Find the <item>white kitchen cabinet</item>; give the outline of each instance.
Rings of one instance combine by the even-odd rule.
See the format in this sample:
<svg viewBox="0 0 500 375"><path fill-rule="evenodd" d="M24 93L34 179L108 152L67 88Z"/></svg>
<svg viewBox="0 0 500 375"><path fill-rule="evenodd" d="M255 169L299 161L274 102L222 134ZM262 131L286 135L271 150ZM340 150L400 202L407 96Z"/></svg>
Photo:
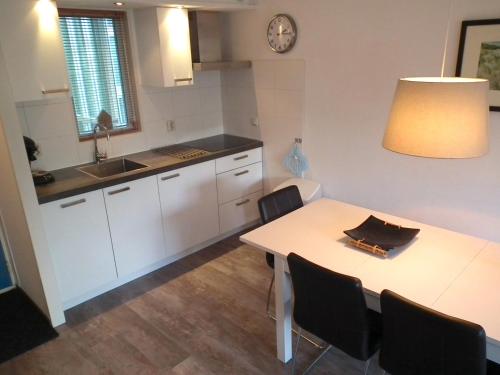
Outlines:
<svg viewBox="0 0 500 375"><path fill-rule="evenodd" d="M256 163L226 172L217 175L218 199L220 204L225 203L250 194L262 190L262 162Z"/></svg>
<svg viewBox="0 0 500 375"><path fill-rule="evenodd" d="M48 0L43 1L29 0L2 0L0 4L0 45L9 75L15 101L19 102L51 98L69 95L69 86L62 40L60 34L56 3Z"/></svg>
<svg viewBox="0 0 500 375"><path fill-rule="evenodd" d="M171 171L158 175L158 181L164 228L167 256L176 254L216 237L219 231L215 160L202 163Z"/></svg>
<svg viewBox="0 0 500 375"><path fill-rule="evenodd" d="M146 86L163 87L173 87L193 84L193 76L190 39L188 15L187 10L178 8L161 8L152 7L135 10L134 11L137 44L140 58L141 83Z"/></svg>
<svg viewBox="0 0 500 375"><path fill-rule="evenodd" d="M216 159L217 186L218 190L219 218L220 233L224 234L253 223L259 219L259 213L257 203L262 194L262 148L257 148Z"/></svg>
<svg viewBox="0 0 500 375"><path fill-rule="evenodd" d="M103 189L111 236L118 275L120 278L131 275L157 263L166 257L163 233L162 220L156 176L144 178Z"/></svg>
<svg viewBox="0 0 500 375"><path fill-rule="evenodd" d="M219 206L220 228L221 233L227 233L237 228L242 227L259 219L260 218L257 202L262 196L262 191L251 194L243 198L238 199L234 201L228 202Z"/></svg>
<svg viewBox="0 0 500 375"><path fill-rule="evenodd" d="M68 308L163 266L176 259L185 251L217 238L222 234L228 234L256 222L259 218L257 202L262 195L262 174L261 149L259 148L124 183L87 193L42 204L41 211L63 305ZM217 164L220 171L217 175Z"/></svg>
<svg viewBox="0 0 500 375"><path fill-rule="evenodd" d="M41 209L44 226L63 304L66 304L73 300L115 280L117 276L109 231L102 190L91 192L55 201L41 205Z"/></svg>

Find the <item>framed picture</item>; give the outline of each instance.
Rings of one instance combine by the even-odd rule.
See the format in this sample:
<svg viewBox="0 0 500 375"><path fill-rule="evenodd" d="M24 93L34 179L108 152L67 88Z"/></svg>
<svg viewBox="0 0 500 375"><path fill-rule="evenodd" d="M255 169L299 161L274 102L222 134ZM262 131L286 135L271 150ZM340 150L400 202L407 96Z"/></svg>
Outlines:
<svg viewBox="0 0 500 375"><path fill-rule="evenodd" d="M486 19L484 20L475 20L463 21L461 31L456 73L457 77L481 78L488 79L490 87L489 95L490 111L500 111L500 19Z"/></svg>

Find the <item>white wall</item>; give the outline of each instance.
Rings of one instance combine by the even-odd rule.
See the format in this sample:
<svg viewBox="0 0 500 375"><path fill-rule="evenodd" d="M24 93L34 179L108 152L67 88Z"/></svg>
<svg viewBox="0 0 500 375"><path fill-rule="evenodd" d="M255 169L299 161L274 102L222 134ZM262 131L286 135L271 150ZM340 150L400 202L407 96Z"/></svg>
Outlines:
<svg viewBox="0 0 500 375"><path fill-rule="evenodd" d="M170 144L218 134L223 131L220 73L216 71L196 73L194 77L195 85L176 88L153 88L143 87L140 83L139 58L138 58L133 19L133 13L129 12L128 17L133 59L135 74L142 131L125 135L113 136L108 144L104 138L99 140L100 149L107 149L109 157L124 155ZM17 109L22 128L23 134L34 139L39 144L41 153L32 166L39 169L52 170L89 162L93 160L93 141L79 142L77 135L74 115L70 98L48 100L17 103ZM166 120L175 120L176 130L167 133Z"/></svg>
<svg viewBox="0 0 500 375"><path fill-rule="evenodd" d="M232 13L228 19L226 33L232 56L237 59L268 60L305 60L304 148L312 166L311 177L321 182L326 196L493 240L500 241L500 167L500 113L491 113L491 151L484 158L464 160L444 160L417 158L392 153L382 148L381 143L397 79L406 76L439 75L449 6L449 0L312 0L261 0L257 11ZM500 18L500 3L496 0L456 0L452 16L446 73L452 76L455 67L461 21L465 19ZM270 17L279 12L290 13L297 22L299 30L298 41L293 51L281 56L272 52L267 45L265 30ZM271 124L261 123L260 133L264 135ZM276 140L283 135L276 134L271 137Z"/></svg>
<svg viewBox="0 0 500 375"><path fill-rule="evenodd" d="M1 178L0 199L0 210L5 224L6 235L12 255L18 278L18 284L50 319L55 326L64 322L64 316L59 297L59 293L41 219L41 216L31 175L13 99L12 92L1 49L0 50L0 115L0 174Z"/></svg>

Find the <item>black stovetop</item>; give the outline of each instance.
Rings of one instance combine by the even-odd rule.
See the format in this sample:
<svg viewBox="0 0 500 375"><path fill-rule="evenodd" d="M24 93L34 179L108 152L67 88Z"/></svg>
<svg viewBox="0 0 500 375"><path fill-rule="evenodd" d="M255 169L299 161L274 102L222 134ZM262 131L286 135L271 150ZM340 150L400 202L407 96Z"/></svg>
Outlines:
<svg viewBox="0 0 500 375"><path fill-rule="evenodd" d="M229 135L225 134L220 134L222 135L218 135L202 139L202 140L191 141L183 143L183 145L198 149L203 150L210 152L215 152L227 149L230 149L246 145L250 140L246 138Z"/></svg>

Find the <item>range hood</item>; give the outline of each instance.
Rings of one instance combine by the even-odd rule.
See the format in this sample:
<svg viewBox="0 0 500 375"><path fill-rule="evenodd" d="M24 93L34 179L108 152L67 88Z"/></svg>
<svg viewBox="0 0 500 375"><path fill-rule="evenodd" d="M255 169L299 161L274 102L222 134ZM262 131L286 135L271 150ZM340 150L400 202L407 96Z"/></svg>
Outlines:
<svg viewBox="0 0 500 375"><path fill-rule="evenodd" d="M189 17L190 39L191 49L191 53L194 71L221 70L251 68L251 61L223 61L222 44L222 14L219 12L203 11L189 11Z"/></svg>

